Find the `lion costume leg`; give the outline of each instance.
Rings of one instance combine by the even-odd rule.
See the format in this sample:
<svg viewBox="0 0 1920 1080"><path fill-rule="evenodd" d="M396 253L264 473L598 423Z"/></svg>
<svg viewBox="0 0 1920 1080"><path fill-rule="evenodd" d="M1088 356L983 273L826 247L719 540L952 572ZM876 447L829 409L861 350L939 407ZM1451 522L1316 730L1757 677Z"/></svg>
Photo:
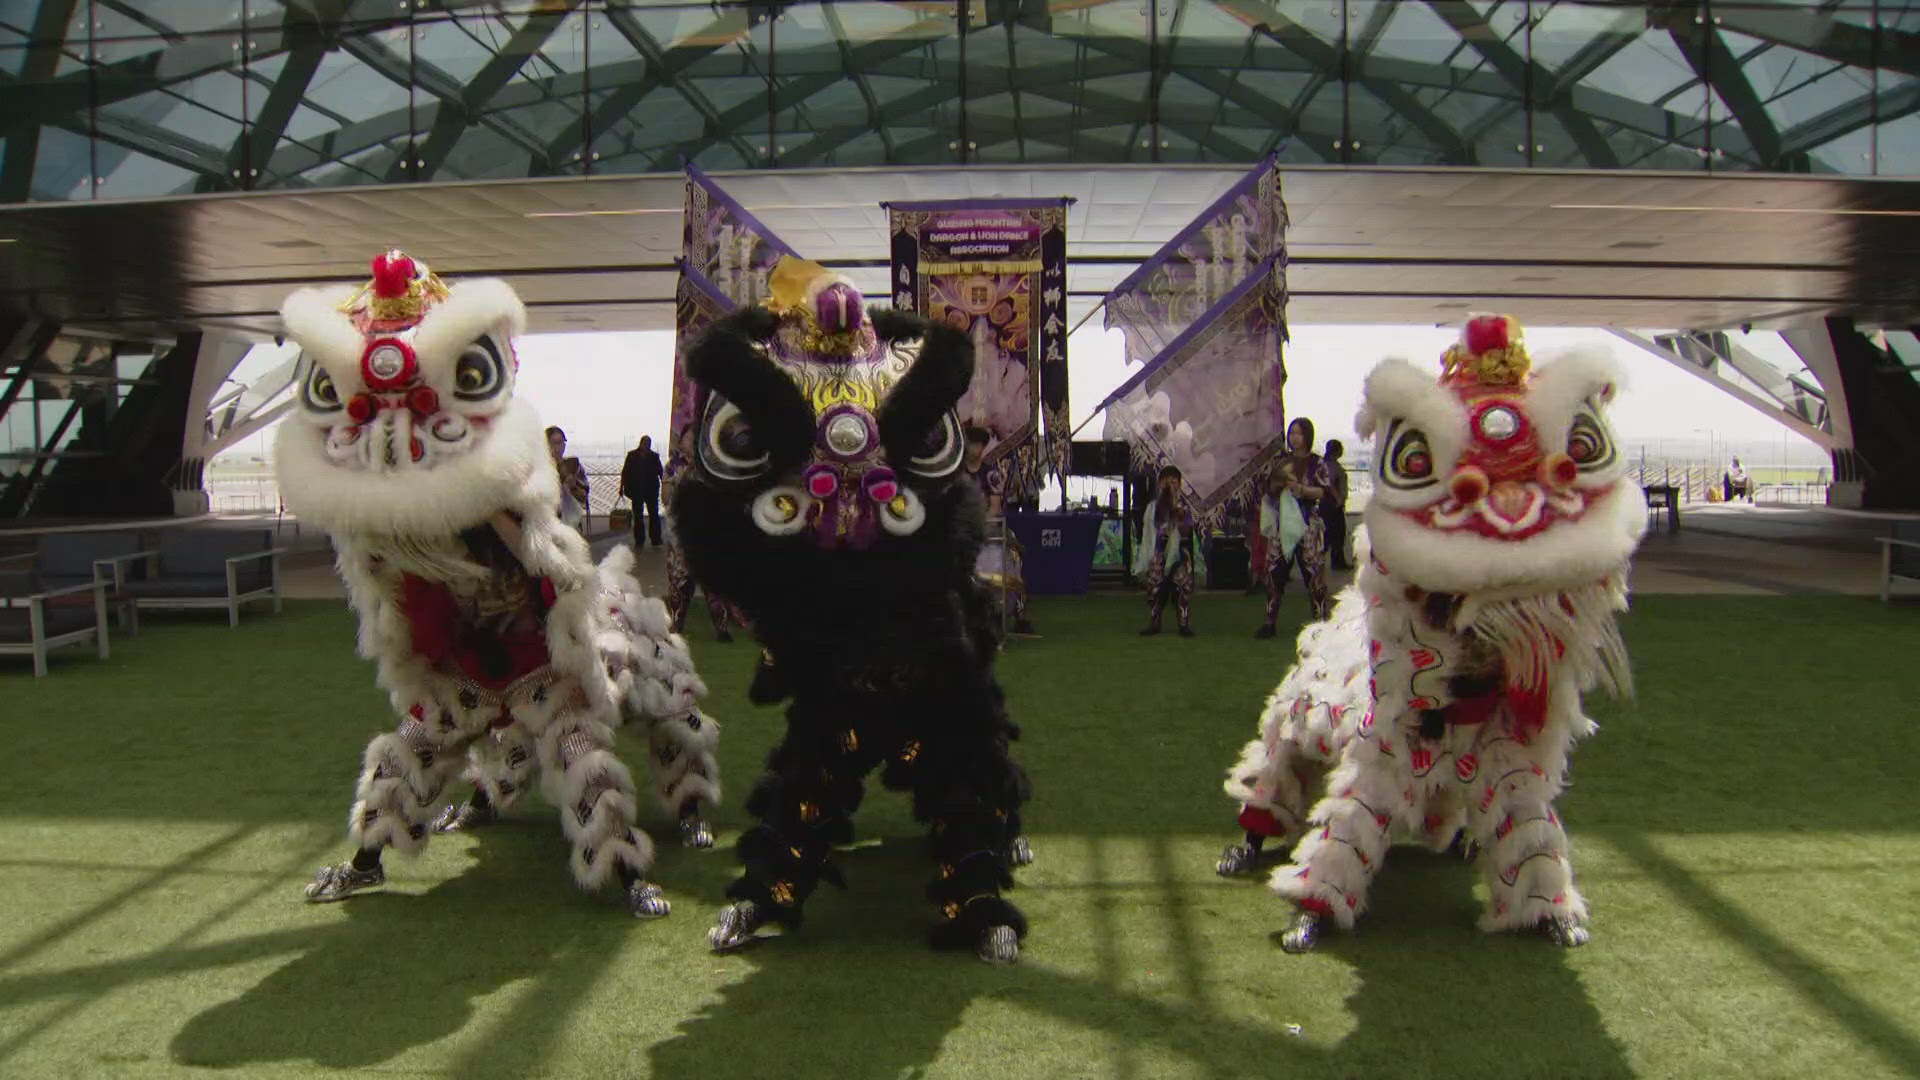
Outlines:
<svg viewBox="0 0 1920 1080"><path fill-rule="evenodd" d="M514 708L514 717L533 739L541 768L544 793L559 809L562 828L572 845L570 865L574 878L583 889L595 890L616 877L625 888L630 911L637 917L650 918L668 914L670 907L658 886L644 880L654 858L651 840L635 826L636 800L632 778L626 766L612 753L612 727L590 707L586 693L569 679L545 688Z"/></svg>
<svg viewBox="0 0 1920 1080"><path fill-rule="evenodd" d="M1367 736L1350 741L1327 781L1327 796L1313 808L1305 834L1293 851L1292 862L1275 870L1269 882L1276 893L1295 902L1301 910L1281 941L1287 952L1304 952L1316 943L1320 921L1331 917L1341 928L1349 930L1366 907L1368 889L1385 858L1395 821L1410 799L1410 780L1403 772L1399 755L1383 753L1379 739Z"/></svg>
<svg viewBox="0 0 1920 1080"><path fill-rule="evenodd" d="M852 816L864 798L863 776L876 760L872 749L846 730L832 731L827 717L815 717L806 703L797 701L790 707L788 734L770 757L770 771L759 780L747 801L747 809L759 822L742 836L736 849L744 870L725 892L734 903L724 910L708 938L713 949L722 953L752 941L756 929L770 921L796 930L803 922L803 906L822 878L841 883L840 873L828 861L833 847L852 840Z"/></svg>
<svg viewBox="0 0 1920 1080"><path fill-rule="evenodd" d="M415 704L394 731L376 736L363 751L363 766L349 820L349 834L357 854L349 861L321 868L305 891L310 902L331 902L385 882L380 855L389 846L411 855L421 850L428 839L433 811L448 780L459 772L465 761L465 751L475 737L457 722L453 713L430 703Z"/></svg>
<svg viewBox="0 0 1920 1080"><path fill-rule="evenodd" d="M1491 737L1477 752L1477 774L1469 789L1469 820L1489 890L1489 901L1479 926L1488 931L1540 929L1564 946L1575 947L1588 941L1588 907L1572 878L1569 841L1552 801L1560 792L1566 745L1554 749L1550 732L1524 743L1507 733L1490 733Z"/></svg>
<svg viewBox="0 0 1920 1080"><path fill-rule="evenodd" d="M929 940L936 949L972 948L988 963L1013 963L1029 926L1020 909L1000 895L1011 886L1016 844L1020 839L1020 807L1028 793L1025 774L1011 758L1006 740L971 737L930 742L923 751L914 780L916 816L931 824L931 849L939 870L927 890L928 898L939 906L946 921L933 929Z"/></svg>

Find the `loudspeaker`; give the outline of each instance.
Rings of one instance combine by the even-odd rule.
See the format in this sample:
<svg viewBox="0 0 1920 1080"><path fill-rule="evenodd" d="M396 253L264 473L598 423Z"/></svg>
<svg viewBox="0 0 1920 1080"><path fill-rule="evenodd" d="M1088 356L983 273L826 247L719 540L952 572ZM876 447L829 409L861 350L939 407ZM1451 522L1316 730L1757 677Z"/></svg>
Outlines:
<svg viewBox="0 0 1920 1080"><path fill-rule="evenodd" d="M1207 576L1207 589L1245 590L1250 584L1249 551L1245 537L1222 536L1213 538L1206 560Z"/></svg>
<svg viewBox="0 0 1920 1080"><path fill-rule="evenodd" d="M1127 443L1123 441L1074 441L1070 443L1069 471L1072 476L1122 477L1128 474L1130 466L1130 451Z"/></svg>

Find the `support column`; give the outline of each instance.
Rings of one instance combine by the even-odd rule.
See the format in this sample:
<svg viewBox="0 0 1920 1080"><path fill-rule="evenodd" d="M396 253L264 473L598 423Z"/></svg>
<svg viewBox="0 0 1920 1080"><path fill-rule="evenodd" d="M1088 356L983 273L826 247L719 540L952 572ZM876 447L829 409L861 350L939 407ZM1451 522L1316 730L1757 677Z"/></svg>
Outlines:
<svg viewBox="0 0 1920 1080"><path fill-rule="evenodd" d="M1833 448L1834 481L1829 488L1829 505L1848 508L1920 510L1920 381L1890 352L1844 317L1830 317L1818 326L1782 334L1820 380L1826 391L1834 432L1846 438Z"/></svg>

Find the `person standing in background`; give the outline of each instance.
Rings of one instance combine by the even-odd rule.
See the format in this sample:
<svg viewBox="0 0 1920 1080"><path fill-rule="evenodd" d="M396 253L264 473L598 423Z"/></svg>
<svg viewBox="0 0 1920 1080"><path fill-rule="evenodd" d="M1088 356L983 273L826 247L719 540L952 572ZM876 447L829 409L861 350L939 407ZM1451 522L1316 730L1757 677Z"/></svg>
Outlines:
<svg viewBox="0 0 1920 1080"><path fill-rule="evenodd" d="M549 426L545 432L551 458L559 474L561 491L559 517L562 522L584 534L589 500L589 487L585 469L578 458L565 456L567 438L563 429L557 426Z"/></svg>
<svg viewBox="0 0 1920 1080"><path fill-rule="evenodd" d="M1161 469L1155 497L1147 506L1133 570L1145 586L1149 601L1149 624L1139 634L1149 636L1160 633L1163 609L1169 596L1174 600L1179 636L1194 637L1190 622L1190 609L1193 586L1193 559L1194 519L1182 489L1182 472L1170 463Z"/></svg>
<svg viewBox="0 0 1920 1080"><path fill-rule="evenodd" d="M1324 459L1313 452L1314 430L1310 418L1296 417L1287 427L1289 454L1275 461L1275 488L1293 496L1306 527L1298 543L1287 551L1270 542L1265 620L1255 633L1256 638L1272 638L1276 633L1278 610L1292 566L1297 566L1308 595L1312 620L1326 619L1332 609L1327 582L1326 523L1319 510L1332 484Z"/></svg>
<svg viewBox="0 0 1920 1080"><path fill-rule="evenodd" d="M632 501L634 545L637 549L646 541L657 547L662 545L660 502L663 465L660 456L652 450L650 436L642 436L636 449L627 454L622 468L618 497L624 496ZM642 534L642 512L644 508L647 521L647 533Z"/></svg>
<svg viewBox="0 0 1920 1080"><path fill-rule="evenodd" d="M1348 556L1348 537L1346 523L1346 508L1349 492L1349 481L1347 471L1341 461L1345 446L1338 439L1329 439L1326 444L1324 462L1330 482L1326 495L1320 502L1321 514L1326 526L1326 540L1332 568L1343 571L1352 569Z"/></svg>

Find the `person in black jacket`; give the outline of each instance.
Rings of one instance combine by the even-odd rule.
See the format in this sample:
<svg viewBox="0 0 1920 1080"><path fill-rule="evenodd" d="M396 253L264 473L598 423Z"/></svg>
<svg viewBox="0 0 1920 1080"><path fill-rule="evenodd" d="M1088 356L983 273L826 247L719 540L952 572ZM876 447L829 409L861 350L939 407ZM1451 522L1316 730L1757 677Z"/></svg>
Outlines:
<svg viewBox="0 0 1920 1080"><path fill-rule="evenodd" d="M634 507L632 524L636 549L643 544L642 511L644 507L648 530L646 536L652 545L661 546L660 497L663 466L659 454L652 450L650 436L642 436L636 449L627 453L621 474L619 495L630 498Z"/></svg>

